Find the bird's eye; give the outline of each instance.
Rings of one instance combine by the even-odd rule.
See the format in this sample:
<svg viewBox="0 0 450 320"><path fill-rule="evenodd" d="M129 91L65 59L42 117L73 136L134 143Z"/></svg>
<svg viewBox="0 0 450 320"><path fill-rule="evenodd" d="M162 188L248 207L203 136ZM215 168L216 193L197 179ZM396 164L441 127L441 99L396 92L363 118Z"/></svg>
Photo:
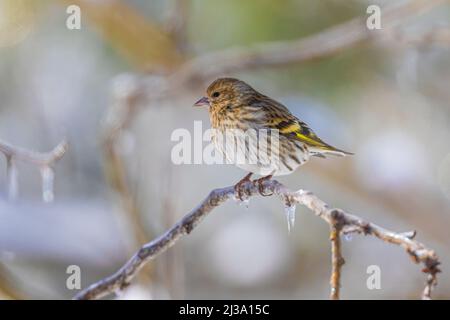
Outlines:
<svg viewBox="0 0 450 320"><path fill-rule="evenodd" d="M217 92L213 92L212 97L216 98L219 97L220 93L216 91Z"/></svg>

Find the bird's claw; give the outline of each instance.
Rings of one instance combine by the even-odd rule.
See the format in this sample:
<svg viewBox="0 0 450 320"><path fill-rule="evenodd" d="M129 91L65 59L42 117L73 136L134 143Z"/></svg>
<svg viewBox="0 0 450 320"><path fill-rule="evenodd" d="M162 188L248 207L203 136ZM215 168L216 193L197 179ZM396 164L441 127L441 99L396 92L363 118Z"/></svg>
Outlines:
<svg viewBox="0 0 450 320"><path fill-rule="evenodd" d="M272 177L272 175L267 175L269 176L266 176L256 180L254 180L254 183L257 184L259 193L263 196L265 197L268 196L272 196L273 194L273 192L269 193L264 193L264 187L263 183L266 181L270 180Z"/></svg>
<svg viewBox="0 0 450 320"><path fill-rule="evenodd" d="M243 189L243 185L248 182L251 182L250 178L252 174L253 173L249 173L237 183L236 184L234 187L235 193L237 194L237 198L241 201L244 201L243 195L244 191Z"/></svg>

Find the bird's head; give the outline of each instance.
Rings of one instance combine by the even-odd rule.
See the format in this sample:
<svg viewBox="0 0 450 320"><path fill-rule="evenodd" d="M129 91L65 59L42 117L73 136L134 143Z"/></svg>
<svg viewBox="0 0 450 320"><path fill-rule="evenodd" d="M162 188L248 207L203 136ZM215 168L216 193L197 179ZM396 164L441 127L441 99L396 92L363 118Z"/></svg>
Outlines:
<svg viewBox="0 0 450 320"><path fill-rule="evenodd" d="M247 98L252 96L256 91L246 83L240 80L233 78L219 78L210 84L206 91L206 95L197 101L193 106L208 106L215 109L216 108L221 109L225 107L230 108L238 106L245 102Z"/></svg>

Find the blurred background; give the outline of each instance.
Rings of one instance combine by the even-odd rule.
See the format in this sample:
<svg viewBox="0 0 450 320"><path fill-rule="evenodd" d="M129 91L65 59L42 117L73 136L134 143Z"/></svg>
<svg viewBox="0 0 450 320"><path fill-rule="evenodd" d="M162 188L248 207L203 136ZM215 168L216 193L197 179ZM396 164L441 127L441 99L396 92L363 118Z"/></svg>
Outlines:
<svg viewBox="0 0 450 320"><path fill-rule="evenodd" d="M140 99L139 106L118 106L117 100L140 79L149 80L148 91L152 92L151 81L176 73L190 59L229 48L248 48L260 43L298 40L358 17L366 18L367 5L403 5L409 1L320 0L239 1L89 0L0 0L0 140L32 150L49 151L66 136L71 147L55 167L55 200L49 204L42 201L40 171L30 163L18 162L19 196L12 202L7 195L6 160L1 160L0 181L0 299L70 299L77 291L66 289L67 266L80 265L82 288L116 271L140 245L162 233L197 204L214 188L232 185L245 173L230 165L175 165L171 163L172 131L181 127L193 132L194 120L202 120L205 130L209 125L207 110L191 108L212 79L207 77L187 85L172 86L157 100ZM314 159L291 175L278 179L291 189L309 189L327 202L397 232L417 230L417 239L437 251L443 265L434 297L440 299L450 298L450 142L450 5L438 3L425 12L408 12L396 29L371 31L376 36L324 57L275 67L266 66L223 73L246 81L258 90L284 103L298 117L308 123L325 141L356 154L349 158ZM277 198L251 198L248 208L230 201L213 212L196 230L148 265L126 291L110 298L131 299L328 299L330 266L329 226L304 207L297 207L296 227L288 233L282 204ZM344 257L342 299L418 299L426 277L402 249L369 237L353 236L343 242ZM367 290L367 267L375 264L381 268L381 290ZM66 25L68 5L81 7L81 30L69 30ZM205 68L213 66L215 61L207 61Z"/></svg>

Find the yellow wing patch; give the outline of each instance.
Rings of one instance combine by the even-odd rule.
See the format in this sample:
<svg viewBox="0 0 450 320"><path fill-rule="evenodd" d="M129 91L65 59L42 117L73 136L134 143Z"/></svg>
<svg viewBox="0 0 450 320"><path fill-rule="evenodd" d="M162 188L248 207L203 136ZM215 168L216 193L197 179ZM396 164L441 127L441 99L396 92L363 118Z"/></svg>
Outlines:
<svg viewBox="0 0 450 320"><path fill-rule="evenodd" d="M309 128L307 124L299 120L295 119L291 119L287 120L282 120L275 124L275 126L281 134L295 137L298 140L308 145L325 151L331 153L339 155L352 155L352 153L347 152L343 150L336 148L328 144L323 141Z"/></svg>
<svg viewBox="0 0 450 320"><path fill-rule="evenodd" d="M296 132L296 137L300 140L310 145L315 146L322 147L326 147L327 145L320 140L315 134L309 136Z"/></svg>
<svg viewBox="0 0 450 320"><path fill-rule="evenodd" d="M301 128L298 123L292 123L287 126L283 127L280 129L280 133L285 134L295 133L300 132Z"/></svg>
<svg viewBox="0 0 450 320"><path fill-rule="evenodd" d="M294 136L299 140L307 144L314 146L321 147L325 147L326 145L306 124L299 121L291 120L285 121L287 120L283 120L278 122L275 126L281 134L286 135L290 135Z"/></svg>

